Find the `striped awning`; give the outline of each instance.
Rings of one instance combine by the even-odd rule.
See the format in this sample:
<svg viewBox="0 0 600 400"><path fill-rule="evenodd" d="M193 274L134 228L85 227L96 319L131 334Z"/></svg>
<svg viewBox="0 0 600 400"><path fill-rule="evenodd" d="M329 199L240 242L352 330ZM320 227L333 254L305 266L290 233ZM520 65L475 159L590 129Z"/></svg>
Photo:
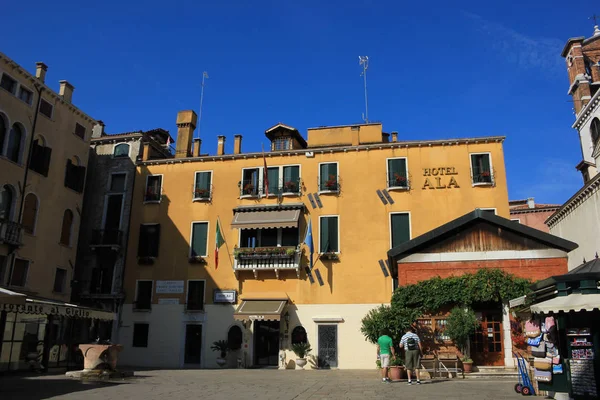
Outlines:
<svg viewBox="0 0 600 400"><path fill-rule="evenodd" d="M572 311L576 312L583 311L591 311L595 309L600 309L600 294L588 294L575 293L565 296L559 296L530 306L531 312L536 313L548 313L552 312L556 313L561 312L568 312Z"/></svg>
<svg viewBox="0 0 600 400"><path fill-rule="evenodd" d="M26 300L26 295L8 290L6 289L0 288L0 304L13 304L11 305L25 304Z"/></svg>
<svg viewBox="0 0 600 400"><path fill-rule="evenodd" d="M298 221L302 210L296 209L294 210L281 210L263 211L237 212L231 224L232 228L245 229L257 229L280 228L289 228L298 227Z"/></svg>
<svg viewBox="0 0 600 400"><path fill-rule="evenodd" d="M282 300L279 299L275 300L244 300L236 310L234 313L234 320L246 321L248 320L253 321L257 320L262 321L280 321L282 312L288 300Z"/></svg>

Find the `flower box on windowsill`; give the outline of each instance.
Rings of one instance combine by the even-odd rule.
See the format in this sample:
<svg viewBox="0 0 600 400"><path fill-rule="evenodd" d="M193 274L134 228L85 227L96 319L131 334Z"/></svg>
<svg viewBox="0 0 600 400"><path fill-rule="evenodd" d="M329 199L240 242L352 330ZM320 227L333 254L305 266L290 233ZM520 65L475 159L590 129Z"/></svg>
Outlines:
<svg viewBox="0 0 600 400"><path fill-rule="evenodd" d="M141 265L153 265L155 260L155 257L138 257L138 264Z"/></svg>
<svg viewBox="0 0 600 400"><path fill-rule="evenodd" d="M294 257L296 253L296 249L292 247L274 247L270 248L234 248L234 257L239 260L258 259L288 259Z"/></svg>
<svg viewBox="0 0 600 400"><path fill-rule="evenodd" d="M339 253L331 252L327 252L329 253L322 253L320 256L321 259L326 260L339 260Z"/></svg>
<svg viewBox="0 0 600 400"><path fill-rule="evenodd" d="M202 256L193 256L188 259L190 264L206 264L207 262L207 260Z"/></svg>

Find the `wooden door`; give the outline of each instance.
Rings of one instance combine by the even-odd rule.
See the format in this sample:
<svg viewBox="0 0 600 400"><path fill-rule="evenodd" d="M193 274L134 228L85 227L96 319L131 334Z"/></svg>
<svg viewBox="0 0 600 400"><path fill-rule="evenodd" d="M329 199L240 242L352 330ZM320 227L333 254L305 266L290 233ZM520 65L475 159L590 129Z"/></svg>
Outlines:
<svg viewBox="0 0 600 400"><path fill-rule="evenodd" d="M502 319L502 315L501 311L493 311L491 312L482 312L481 324L471 339L471 355L476 365L487 366L504 366L504 360L503 337Z"/></svg>

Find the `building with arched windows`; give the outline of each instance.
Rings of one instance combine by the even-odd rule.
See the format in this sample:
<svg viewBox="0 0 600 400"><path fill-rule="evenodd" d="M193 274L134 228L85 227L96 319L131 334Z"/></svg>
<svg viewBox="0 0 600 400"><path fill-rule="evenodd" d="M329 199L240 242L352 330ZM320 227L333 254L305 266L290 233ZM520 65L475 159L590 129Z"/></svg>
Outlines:
<svg viewBox="0 0 600 400"><path fill-rule="evenodd" d="M47 65L37 62L35 73L31 73L0 52L0 280L0 281L0 332L5 332L0 338L0 373L9 370L29 369L39 354L44 367L64 366L70 352L66 345L72 326L70 317L78 313L95 314L93 310L86 311L70 303L80 226L90 141L96 121L73 104L73 86L67 81L60 81L58 91L53 90L46 82ZM99 313L96 317L112 319L113 313ZM45 332L49 333L48 340L44 346Z"/></svg>

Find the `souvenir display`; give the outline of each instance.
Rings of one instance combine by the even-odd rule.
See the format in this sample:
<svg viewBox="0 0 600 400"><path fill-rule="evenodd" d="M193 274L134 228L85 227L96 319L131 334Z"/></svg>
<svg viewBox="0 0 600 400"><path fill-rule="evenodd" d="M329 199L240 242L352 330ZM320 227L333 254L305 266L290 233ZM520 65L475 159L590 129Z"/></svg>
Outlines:
<svg viewBox="0 0 600 400"><path fill-rule="evenodd" d="M585 328L579 329L573 328L567 330L567 334L571 351L571 359L569 362L573 394L580 396L585 396L591 394L596 394L596 384L594 366L594 352L591 332L589 328Z"/></svg>
<svg viewBox="0 0 600 400"><path fill-rule="evenodd" d="M540 325L539 321L532 319L531 319L526 322L525 327L526 336L530 338L536 338L541 335L541 332Z"/></svg>

